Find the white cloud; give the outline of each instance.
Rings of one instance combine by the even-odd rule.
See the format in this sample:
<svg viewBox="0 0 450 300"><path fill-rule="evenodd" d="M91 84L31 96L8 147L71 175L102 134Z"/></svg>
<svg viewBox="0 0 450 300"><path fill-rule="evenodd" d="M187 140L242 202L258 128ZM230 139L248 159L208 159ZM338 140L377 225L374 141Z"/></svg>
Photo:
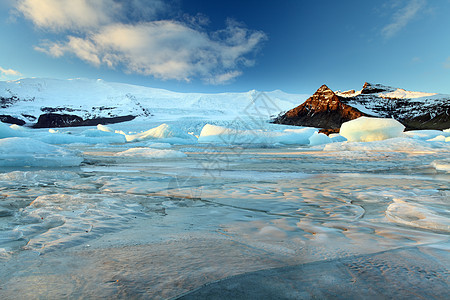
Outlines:
<svg viewBox="0 0 450 300"><path fill-rule="evenodd" d="M66 33L66 38L62 40L43 40L35 49L57 58L69 54L98 67L103 66L122 69L126 72L153 76L164 80L171 79L187 81L197 78L211 84L222 84L230 81L242 74L241 67L249 67L255 63L251 56L267 37L263 32L248 29L235 21L229 20L225 29L209 33L202 28L208 23L207 17L200 15L193 17L184 15L182 20L155 20L159 13L167 11L168 7L164 1L158 0L149 1L137 0L126 1L112 0L19 0L17 9L38 27Z"/></svg>
<svg viewBox="0 0 450 300"><path fill-rule="evenodd" d="M20 72L12 69L6 69L0 66L0 79L3 80L16 79L19 77L23 76Z"/></svg>
<svg viewBox="0 0 450 300"><path fill-rule="evenodd" d="M74 29L81 30L79 29L93 28L102 24L106 24L112 20L113 16L120 7L112 0L38 0L18 0L16 9L33 22L36 26L57 31L59 30Z"/></svg>
<svg viewBox="0 0 450 300"><path fill-rule="evenodd" d="M426 0L409 0L407 4L399 9L394 13L392 18L392 22L384 27L381 31L381 33L384 37L388 39L393 37L411 22L426 5Z"/></svg>

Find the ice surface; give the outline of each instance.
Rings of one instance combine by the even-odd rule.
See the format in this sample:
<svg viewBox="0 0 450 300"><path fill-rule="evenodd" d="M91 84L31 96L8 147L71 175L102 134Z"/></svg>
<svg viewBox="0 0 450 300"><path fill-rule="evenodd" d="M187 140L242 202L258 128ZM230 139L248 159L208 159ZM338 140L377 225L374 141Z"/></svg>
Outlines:
<svg viewBox="0 0 450 300"><path fill-rule="evenodd" d="M147 147L154 148L170 148L173 146L169 143L160 143L150 142L146 144Z"/></svg>
<svg viewBox="0 0 450 300"><path fill-rule="evenodd" d="M278 130L265 131L261 130L244 130L229 128L208 124L206 124L203 128L198 139L200 143L234 144L274 144L279 143L287 145L306 145L310 143L309 139L317 130L316 128L286 129L282 131Z"/></svg>
<svg viewBox="0 0 450 300"><path fill-rule="evenodd" d="M100 138L98 142L107 143L124 143L126 142L126 138L123 134L115 133L110 131L106 131L98 129L91 129L84 131L82 134L87 137L91 137Z"/></svg>
<svg viewBox="0 0 450 300"><path fill-rule="evenodd" d="M83 158L79 157L76 151L72 151L64 148L51 145L29 138L24 138L14 137L12 138L8 138L0 139L0 166L17 167L23 167L27 166L34 167L63 167L78 166L83 160Z"/></svg>
<svg viewBox="0 0 450 300"><path fill-rule="evenodd" d="M355 289L358 282L367 284L363 290L395 285L395 281L386 278L388 270L400 273L408 269L407 284L414 287L416 282L425 282L422 296L432 299L446 275L448 256L449 143L405 136L372 142L337 142L309 147L310 139L318 130L313 128L296 128L246 120L241 127L233 120L184 119L165 123L195 139L209 122L212 143L191 143L187 146L161 142L165 136L115 144L100 143L106 130L81 128L61 128L58 133L29 129L35 137L70 136L90 143L46 147L60 150L83 162L79 168L0 167L0 295L4 298L89 298L93 295L111 298L121 295L131 298L171 299L211 282L254 271L295 265L316 270L315 277L300 277L309 280L305 286L329 277L328 266L339 266L334 274L341 274L343 266L350 275L344 279ZM150 128L157 128L162 122L158 120L109 125L106 136L119 129L130 135L144 133ZM29 148L17 145L16 152L1 153L2 162L5 155L17 154L24 155L41 144L33 139ZM239 141L250 137L270 144L238 145ZM424 246L406 258L395 250L402 249L411 254L410 249ZM330 135L331 141L344 138L339 135ZM417 258L423 259L424 265L417 265Z"/></svg>
<svg viewBox="0 0 450 300"><path fill-rule="evenodd" d="M399 122L393 119L386 118L382 118L360 117L360 118L346 122L342 124L340 130L340 134L345 137L348 141L353 142L366 142L382 140L402 136L405 126Z"/></svg>
<svg viewBox="0 0 450 300"><path fill-rule="evenodd" d="M433 152L433 148L431 144L424 141L417 140L409 138L393 138L387 140L367 142L345 142L329 144L325 145L324 151L426 151Z"/></svg>
<svg viewBox="0 0 450 300"><path fill-rule="evenodd" d="M175 158L183 158L187 156L185 153L179 151L173 150L161 150L149 148L133 148L117 153L116 152L116 156L127 157L134 157L157 158L168 158L166 159Z"/></svg>
<svg viewBox="0 0 450 300"><path fill-rule="evenodd" d="M314 133L310 138L309 136L309 141L311 146L317 145L326 144L333 142L332 138L331 138L326 135L322 133L314 132Z"/></svg>
<svg viewBox="0 0 450 300"><path fill-rule="evenodd" d="M440 208L438 207L434 207L429 204L425 206L417 203L398 200L393 200L395 202L389 205L386 211L386 216L394 222L410 226L434 230L450 232L450 218L448 210L444 207Z"/></svg>

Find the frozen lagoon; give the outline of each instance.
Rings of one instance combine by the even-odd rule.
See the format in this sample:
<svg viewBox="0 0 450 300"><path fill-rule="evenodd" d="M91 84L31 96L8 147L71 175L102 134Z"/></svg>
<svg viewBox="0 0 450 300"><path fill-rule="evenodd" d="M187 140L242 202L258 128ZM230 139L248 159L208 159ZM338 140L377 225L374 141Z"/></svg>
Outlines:
<svg viewBox="0 0 450 300"><path fill-rule="evenodd" d="M274 297L285 298L357 298L361 297L408 298L445 298L448 293L450 176L448 172L450 148L446 142L421 142L415 138L368 143L339 143L313 147L289 145L226 145L196 144L176 145L158 144L158 151L173 151L167 158L148 150L142 155L120 155L131 148L147 146L148 142L106 145L70 144L63 147L79 152L84 161L80 167L65 168L3 168L0 177L1 198L0 215L0 294L2 299L102 297L117 298L197 298L201 297L248 298ZM76 132L86 129L66 129Z"/></svg>

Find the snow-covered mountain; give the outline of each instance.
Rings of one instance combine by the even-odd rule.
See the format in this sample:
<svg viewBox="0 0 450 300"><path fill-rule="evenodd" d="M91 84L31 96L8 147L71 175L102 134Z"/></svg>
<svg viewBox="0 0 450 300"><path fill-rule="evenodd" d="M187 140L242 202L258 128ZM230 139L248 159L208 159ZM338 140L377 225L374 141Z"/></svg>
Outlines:
<svg viewBox="0 0 450 300"><path fill-rule="evenodd" d="M450 127L450 95L408 91L398 88L376 84L365 83L360 91L333 92L323 85L316 93L305 102L276 118L274 123L304 126L311 126L329 129L338 129L342 123L362 115L386 118L393 118L403 123L409 129L445 129Z"/></svg>
<svg viewBox="0 0 450 300"><path fill-rule="evenodd" d="M13 81L0 81L0 116L4 118L10 117L24 122L30 125L36 123L41 115L51 113L66 114L80 117L84 120L88 119L107 118L127 116L150 118L172 119L182 117L200 117L223 118L236 116L244 114L258 114L275 115L306 99L308 95L288 94L279 90L261 93L254 90L242 93L220 93L214 94L192 93L181 93L160 89L117 83L106 82L102 80L75 79L67 80L30 78Z"/></svg>

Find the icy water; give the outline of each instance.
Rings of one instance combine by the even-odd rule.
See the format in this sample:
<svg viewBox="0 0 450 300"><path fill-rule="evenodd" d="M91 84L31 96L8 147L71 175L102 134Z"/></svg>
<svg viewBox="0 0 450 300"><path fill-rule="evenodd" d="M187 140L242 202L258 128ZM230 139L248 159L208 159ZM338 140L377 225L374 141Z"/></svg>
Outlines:
<svg viewBox="0 0 450 300"><path fill-rule="evenodd" d="M51 169L17 168L0 170L0 299L59 298L90 298L95 297L168 299L177 297L209 283L234 276L262 270L283 270L263 276L279 276L293 273L291 266L302 266L302 272L310 272L311 281L304 286L320 282L327 270L333 271L337 261L357 259L360 263L351 281L365 278L362 270L401 275L402 281L420 282L425 286L414 294L419 297L443 298L448 287L450 214L449 210L450 188L450 173L435 167L441 162L448 163L449 148L432 151L364 151L360 150L332 151L303 147L227 147L200 145L172 146L170 150L184 152L187 157L151 158L115 155L133 146L128 144L105 146L72 145L67 147L81 151L84 161L80 168ZM365 286L381 285L392 279L381 276ZM302 296L343 297L347 294L310 294ZM382 264L367 263L371 258L381 260L380 253L384 253ZM308 269L311 263L331 263ZM423 262L420 269L416 266L418 259Z"/></svg>

